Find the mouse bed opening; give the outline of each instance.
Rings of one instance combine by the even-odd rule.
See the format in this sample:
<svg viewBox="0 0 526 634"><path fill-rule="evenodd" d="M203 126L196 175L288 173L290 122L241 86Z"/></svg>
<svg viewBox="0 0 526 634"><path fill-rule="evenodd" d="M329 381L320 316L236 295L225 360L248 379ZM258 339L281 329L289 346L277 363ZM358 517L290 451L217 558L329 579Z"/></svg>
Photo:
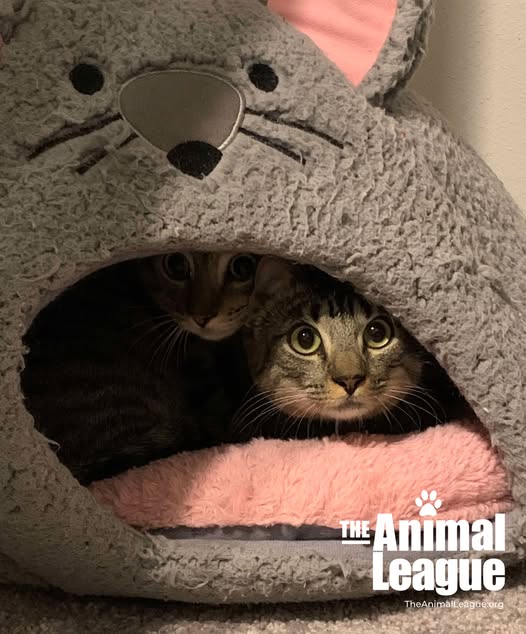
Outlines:
<svg viewBox="0 0 526 634"><path fill-rule="evenodd" d="M421 517L421 509L442 509L450 519L479 519L512 508L506 474L474 412L441 366L386 308L369 302L351 284L334 279L315 267L255 254L184 251L130 260L106 267L74 284L41 311L25 335L26 355L22 383L27 408L60 461L107 506L126 522L171 536L283 539L329 538L352 513L372 513L382 508L400 518ZM452 496L437 505L435 491ZM471 481L470 497L462 493Z"/></svg>

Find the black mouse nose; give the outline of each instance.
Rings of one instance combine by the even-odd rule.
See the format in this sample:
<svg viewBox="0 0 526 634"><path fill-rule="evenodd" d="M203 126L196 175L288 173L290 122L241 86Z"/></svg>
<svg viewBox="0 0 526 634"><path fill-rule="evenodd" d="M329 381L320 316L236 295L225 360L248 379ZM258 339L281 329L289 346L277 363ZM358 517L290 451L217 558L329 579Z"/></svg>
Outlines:
<svg viewBox="0 0 526 634"><path fill-rule="evenodd" d="M167 159L172 165L185 174L202 179L211 173L222 158L222 154L220 150L208 143L200 141L189 141L178 144L169 151L167 155Z"/></svg>

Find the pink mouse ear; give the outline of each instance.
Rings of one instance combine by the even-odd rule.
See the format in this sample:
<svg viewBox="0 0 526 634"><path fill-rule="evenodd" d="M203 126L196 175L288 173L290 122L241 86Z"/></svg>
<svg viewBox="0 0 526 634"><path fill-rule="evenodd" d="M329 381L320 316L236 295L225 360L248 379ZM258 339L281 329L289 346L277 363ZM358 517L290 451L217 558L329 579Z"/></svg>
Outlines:
<svg viewBox="0 0 526 634"><path fill-rule="evenodd" d="M346 76L350 82L370 98L384 95L406 81L413 71L423 51L427 27L430 21L432 0L268 0L269 8L311 39Z"/></svg>

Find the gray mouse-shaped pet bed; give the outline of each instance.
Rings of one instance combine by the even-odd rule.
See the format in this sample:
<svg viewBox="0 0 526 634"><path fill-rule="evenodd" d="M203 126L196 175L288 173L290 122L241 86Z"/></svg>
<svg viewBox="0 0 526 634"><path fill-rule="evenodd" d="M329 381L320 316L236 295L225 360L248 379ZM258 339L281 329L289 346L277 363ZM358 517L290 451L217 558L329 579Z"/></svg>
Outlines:
<svg viewBox="0 0 526 634"><path fill-rule="evenodd" d="M507 516L506 561L515 563L525 556L526 450L524 377L526 373L526 221L510 197L478 156L454 137L434 113L403 88L421 56L431 12L430 0L348 2L368 30L366 51L359 55L360 36L351 41L349 53L332 56L310 27L298 19L297 4L254 0L92 0L10 0L0 3L0 275L0 577L1 581L53 585L74 593L154 597L203 602L292 601L339 598L371 594L371 559L363 550L344 550L337 541L172 539L130 527L97 501L62 465L26 411L19 378L23 363L22 337L39 310L75 281L106 265L129 258L185 248L253 251L313 264L336 277L351 281L362 293L390 309L439 360L470 403L502 461L515 506Z"/></svg>

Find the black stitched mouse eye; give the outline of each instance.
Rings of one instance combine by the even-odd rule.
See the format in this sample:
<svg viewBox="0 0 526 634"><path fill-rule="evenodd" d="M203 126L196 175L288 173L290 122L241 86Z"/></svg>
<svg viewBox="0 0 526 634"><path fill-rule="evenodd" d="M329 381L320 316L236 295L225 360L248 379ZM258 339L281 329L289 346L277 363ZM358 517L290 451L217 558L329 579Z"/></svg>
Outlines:
<svg viewBox="0 0 526 634"><path fill-rule="evenodd" d="M268 64L256 63L249 68L248 73L250 80L256 88L265 92L272 92L278 87L279 79L275 72Z"/></svg>
<svg viewBox="0 0 526 634"><path fill-rule="evenodd" d="M77 65L70 71L69 76L71 82L75 89L82 94L91 95L101 90L104 84L104 76L101 70L93 64L81 63Z"/></svg>

